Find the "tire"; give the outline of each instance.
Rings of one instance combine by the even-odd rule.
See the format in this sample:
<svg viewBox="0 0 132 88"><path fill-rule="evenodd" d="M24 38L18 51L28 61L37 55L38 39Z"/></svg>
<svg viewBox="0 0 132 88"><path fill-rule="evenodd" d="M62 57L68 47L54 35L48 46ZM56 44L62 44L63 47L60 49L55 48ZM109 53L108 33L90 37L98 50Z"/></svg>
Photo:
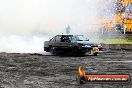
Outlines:
<svg viewBox="0 0 132 88"><path fill-rule="evenodd" d="M85 56L87 54L85 53L81 53L81 56Z"/></svg>
<svg viewBox="0 0 132 88"><path fill-rule="evenodd" d="M55 53L55 51L52 46L49 48L49 52L54 55Z"/></svg>
<svg viewBox="0 0 132 88"><path fill-rule="evenodd" d="M91 55L97 56L98 54L98 52L93 52L91 49L90 51Z"/></svg>
<svg viewBox="0 0 132 88"><path fill-rule="evenodd" d="M92 54L95 56L99 55L98 54L98 52Z"/></svg>
<svg viewBox="0 0 132 88"><path fill-rule="evenodd" d="M79 55L79 51L78 47L73 47L72 50L72 55L74 56L78 56Z"/></svg>

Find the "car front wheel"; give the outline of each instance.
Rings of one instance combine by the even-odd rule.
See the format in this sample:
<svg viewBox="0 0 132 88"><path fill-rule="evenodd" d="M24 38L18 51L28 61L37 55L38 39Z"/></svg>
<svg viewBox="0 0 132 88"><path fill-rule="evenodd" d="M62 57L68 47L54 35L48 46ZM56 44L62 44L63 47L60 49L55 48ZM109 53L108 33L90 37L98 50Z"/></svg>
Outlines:
<svg viewBox="0 0 132 88"><path fill-rule="evenodd" d="M93 53L94 56L97 56L98 54L98 52Z"/></svg>
<svg viewBox="0 0 132 88"><path fill-rule="evenodd" d="M93 52L92 50L90 51L91 55L97 56L98 54L98 52Z"/></svg>
<svg viewBox="0 0 132 88"><path fill-rule="evenodd" d="M79 51L78 47L73 47L72 50L72 55L77 56L79 55Z"/></svg>

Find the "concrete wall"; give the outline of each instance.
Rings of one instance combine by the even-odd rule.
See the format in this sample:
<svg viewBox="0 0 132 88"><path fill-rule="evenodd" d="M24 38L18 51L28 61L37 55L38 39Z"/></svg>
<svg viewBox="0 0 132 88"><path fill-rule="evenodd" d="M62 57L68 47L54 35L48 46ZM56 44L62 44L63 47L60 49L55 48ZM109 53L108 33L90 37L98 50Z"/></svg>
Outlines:
<svg viewBox="0 0 132 88"><path fill-rule="evenodd" d="M102 47L106 49L123 49L132 50L132 44L102 44Z"/></svg>

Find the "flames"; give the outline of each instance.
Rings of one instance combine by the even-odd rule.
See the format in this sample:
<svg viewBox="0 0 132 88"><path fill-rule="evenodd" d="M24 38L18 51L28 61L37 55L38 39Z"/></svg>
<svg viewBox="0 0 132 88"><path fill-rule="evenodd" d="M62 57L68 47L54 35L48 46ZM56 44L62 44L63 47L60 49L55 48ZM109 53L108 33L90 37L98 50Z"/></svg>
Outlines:
<svg viewBox="0 0 132 88"><path fill-rule="evenodd" d="M81 66L79 66L78 71L80 76L82 76L86 75L86 73L83 67Z"/></svg>

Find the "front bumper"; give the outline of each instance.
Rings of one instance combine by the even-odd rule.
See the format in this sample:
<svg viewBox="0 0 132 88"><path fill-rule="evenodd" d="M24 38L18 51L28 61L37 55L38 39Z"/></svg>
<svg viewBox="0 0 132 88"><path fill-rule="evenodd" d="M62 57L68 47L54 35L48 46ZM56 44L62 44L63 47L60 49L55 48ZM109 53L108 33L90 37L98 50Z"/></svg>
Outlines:
<svg viewBox="0 0 132 88"><path fill-rule="evenodd" d="M82 47L81 46L80 51L84 53L91 52L91 51L94 52L101 52L99 51L103 48L95 47L88 47L90 48L86 47Z"/></svg>

